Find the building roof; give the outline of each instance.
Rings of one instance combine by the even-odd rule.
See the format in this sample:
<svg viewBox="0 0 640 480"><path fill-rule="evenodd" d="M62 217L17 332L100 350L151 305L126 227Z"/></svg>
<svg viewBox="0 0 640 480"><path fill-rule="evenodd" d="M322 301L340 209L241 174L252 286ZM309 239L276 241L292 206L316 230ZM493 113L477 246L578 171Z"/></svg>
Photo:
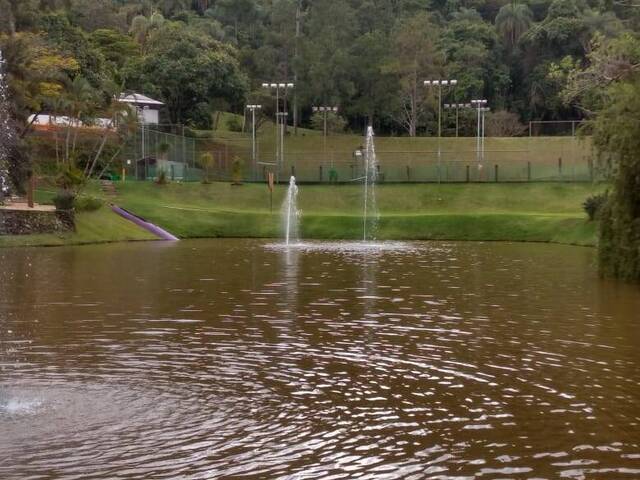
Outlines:
<svg viewBox="0 0 640 480"><path fill-rule="evenodd" d="M119 96L119 101L123 103L130 103L136 105L152 105L159 106L164 105L164 103L153 99L149 97L142 94L136 93L124 94L124 93Z"/></svg>

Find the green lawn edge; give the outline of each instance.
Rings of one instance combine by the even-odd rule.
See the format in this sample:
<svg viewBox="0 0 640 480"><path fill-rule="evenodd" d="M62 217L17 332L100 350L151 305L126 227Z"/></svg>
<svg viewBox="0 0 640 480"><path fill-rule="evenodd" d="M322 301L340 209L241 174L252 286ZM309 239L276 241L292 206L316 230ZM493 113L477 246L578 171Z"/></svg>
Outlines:
<svg viewBox="0 0 640 480"><path fill-rule="evenodd" d="M405 185L379 185L378 202L381 214L375 238L382 240L433 240L543 242L595 247L597 243L597 223L588 221L580 206L586 197L604 190L605 185L548 183L544 184ZM181 238L277 238L282 236L279 209L287 188L279 186L274 193L274 210L269 212L269 192L263 184L249 184L234 188L227 183L156 185L152 183L132 182L118 185L117 204L141 216ZM303 212L301 219L301 237L305 239L350 240L360 239L362 235L361 202L361 186L333 186L305 185L300 187L299 202ZM0 246L51 246L155 239L152 235L116 215L106 206L96 212L78 214L77 233L0 237Z"/></svg>

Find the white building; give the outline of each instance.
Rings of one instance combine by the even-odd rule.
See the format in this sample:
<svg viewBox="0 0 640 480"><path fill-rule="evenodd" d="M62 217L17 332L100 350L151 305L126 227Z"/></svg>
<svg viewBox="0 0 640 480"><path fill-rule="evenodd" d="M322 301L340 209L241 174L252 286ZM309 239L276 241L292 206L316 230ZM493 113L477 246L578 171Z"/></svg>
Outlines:
<svg viewBox="0 0 640 480"><path fill-rule="evenodd" d="M143 123L148 124L159 124L159 110L164 104L161 102L144 95L136 93L123 94L122 93L119 98L119 102L129 104L134 107Z"/></svg>

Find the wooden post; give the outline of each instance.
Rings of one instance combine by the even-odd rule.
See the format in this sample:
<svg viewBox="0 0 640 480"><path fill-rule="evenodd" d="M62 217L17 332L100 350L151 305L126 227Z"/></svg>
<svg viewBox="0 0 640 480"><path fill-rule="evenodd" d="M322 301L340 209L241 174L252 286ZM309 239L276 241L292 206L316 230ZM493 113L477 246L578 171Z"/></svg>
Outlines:
<svg viewBox="0 0 640 480"><path fill-rule="evenodd" d="M469 183L470 181L470 167L468 164L466 167L466 182Z"/></svg>
<svg viewBox="0 0 640 480"><path fill-rule="evenodd" d="M34 208L34 204L35 182L35 176L32 172L28 180L27 197L28 207L30 208Z"/></svg>
<svg viewBox="0 0 640 480"><path fill-rule="evenodd" d="M411 181L411 173L410 166L408 165L406 166L407 180L410 181Z"/></svg>
<svg viewBox="0 0 640 480"><path fill-rule="evenodd" d="M274 173L272 172L268 172L268 186L270 193L270 211L272 214L273 210L273 199L274 179Z"/></svg>
<svg viewBox="0 0 640 480"><path fill-rule="evenodd" d="M499 180L499 167L496 163L495 168L495 182L498 182Z"/></svg>
<svg viewBox="0 0 640 480"><path fill-rule="evenodd" d="M323 168L321 164L319 167L319 182L322 182L323 180Z"/></svg>
<svg viewBox="0 0 640 480"><path fill-rule="evenodd" d="M562 178L562 157L559 157L558 160L558 170L560 178L561 180Z"/></svg>

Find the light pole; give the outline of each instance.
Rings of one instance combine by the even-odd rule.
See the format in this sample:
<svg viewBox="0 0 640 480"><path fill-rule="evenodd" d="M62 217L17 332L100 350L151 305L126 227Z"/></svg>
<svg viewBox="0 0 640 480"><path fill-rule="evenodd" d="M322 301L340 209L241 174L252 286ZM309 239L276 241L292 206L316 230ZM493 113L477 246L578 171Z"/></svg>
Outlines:
<svg viewBox="0 0 640 480"><path fill-rule="evenodd" d="M484 110L486 108L487 100L485 99L475 99L470 101L472 105L477 111L477 134L476 147L478 167L478 171L480 171L482 167L481 160L481 135L483 138L484 134L483 128Z"/></svg>
<svg viewBox="0 0 640 480"><path fill-rule="evenodd" d="M262 87L274 91L275 89L276 97L276 151L275 156L276 172L276 183L279 183L279 174L281 166L284 164L284 127L287 115L281 115L279 106L280 100L280 92L282 91L285 98L288 89L294 89L294 83L278 83L274 82L272 83L262 83Z"/></svg>
<svg viewBox="0 0 640 480"><path fill-rule="evenodd" d="M485 118L486 114L490 111L490 107L483 107L481 110L481 131L482 129L481 136L481 157L483 162L484 162L485 146Z"/></svg>
<svg viewBox="0 0 640 480"><path fill-rule="evenodd" d="M455 109L456 115L456 135L454 136L458 137L459 135L459 111L460 109L471 108L471 104L466 103L457 103L453 104L444 104L444 108L445 110L450 109Z"/></svg>
<svg viewBox="0 0 640 480"><path fill-rule="evenodd" d="M326 153L327 131L327 116L330 112L334 113L338 113L338 106L314 106L312 107L314 114L319 112L323 114L323 150L325 158L326 163Z"/></svg>
<svg viewBox="0 0 640 480"><path fill-rule="evenodd" d="M254 171L254 180L257 180L258 175L257 174L257 155L256 140L257 142L256 133L256 110L262 109L262 105L253 104L251 105L247 105L246 108L251 111L252 115L252 160Z"/></svg>
<svg viewBox="0 0 640 480"><path fill-rule="evenodd" d="M454 79L450 80L424 80L424 86L431 87L438 87L438 184L441 180L441 125L442 103L442 88L444 87L457 85L457 80Z"/></svg>

